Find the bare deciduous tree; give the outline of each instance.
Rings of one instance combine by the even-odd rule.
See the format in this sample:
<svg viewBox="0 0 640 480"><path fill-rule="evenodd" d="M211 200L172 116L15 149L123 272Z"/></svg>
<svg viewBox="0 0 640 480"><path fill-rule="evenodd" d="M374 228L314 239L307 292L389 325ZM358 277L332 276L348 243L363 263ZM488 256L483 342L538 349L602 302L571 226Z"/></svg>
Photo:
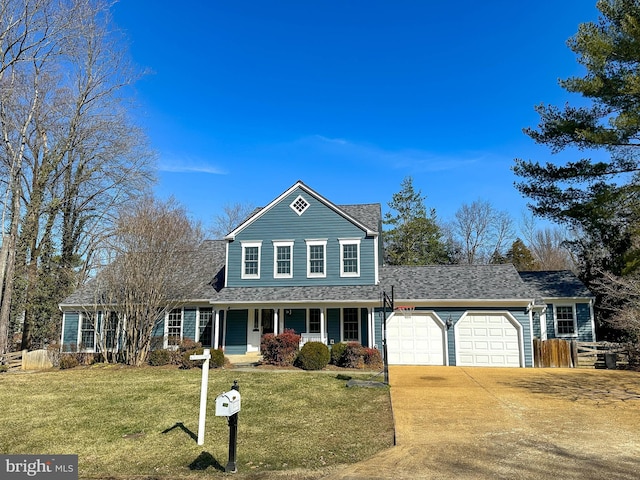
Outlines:
<svg viewBox="0 0 640 480"><path fill-rule="evenodd" d="M232 231L242 223L255 209L251 204L232 203L234 204L225 204L223 207L223 212L215 216L213 220L213 226L208 230L213 237L213 238L220 239Z"/></svg>
<svg viewBox="0 0 640 480"><path fill-rule="evenodd" d="M470 264L478 264L489 263L492 257L504 254L505 247L514 239L513 221L507 212L496 210L488 201L477 200L470 204L464 204L455 212L455 219L450 226L449 231L458 250L461 263Z"/></svg>
<svg viewBox="0 0 640 480"><path fill-rule="evenodd" d="M33 327L36 321L51 321L57 302L70 292L91 268L94 253L113 217L116 207L126 203L146 190L151 180L151 157L141 133L128 118L123 91L136 77L125 61L123 45L109 26L108 2L101 0L0 0L0 126L2 138L0 165L3 191L2 244L0 255L0 352L5 351L10 312L19 313L24 319L22 348L30 348ZM15 276L21 279L18 303L15 294Z"/></svg>
<svg viewBox="0 0 640 480"><path fill-rule="evenodd" d="M573 270L575 267L570 251L565 245L569 237L567 233L561 229L548 227L542 229L538 228L536 221L533 215L524 215L521 228L529 249L533 255L540 270Z"/></svg>
<svg viewBox="0 0 640 480"><path fill-rule="evenodd" d="M103 308L116 312L122 320L123 356L124 363L139 366L144 362L151 345L152 332L155 322L178 304L193 289L188 272L192 271L194 254L202 240L201 228L189 219L184 209L171 200L164 203L147 196L132 208L122 211L109 242L114 261L98 275L95 283Z"/></svg>

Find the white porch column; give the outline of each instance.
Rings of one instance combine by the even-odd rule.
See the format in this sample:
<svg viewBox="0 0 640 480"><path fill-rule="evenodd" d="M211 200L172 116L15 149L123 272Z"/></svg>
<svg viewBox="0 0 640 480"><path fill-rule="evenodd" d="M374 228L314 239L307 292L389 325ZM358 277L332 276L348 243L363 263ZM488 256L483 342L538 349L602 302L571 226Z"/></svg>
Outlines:
<svg viewBox="0 0 640 480"><path fill-rule="evenodd" d="M215 310L214 328L213 349L217 349L219 345L220 331L220 310Z"/></svg>
<svg viewBox="0 0 640 480"><path fill-rule="evenodd" d="M374 337L374 317L373 308L369 307L367 308L368 322L368 347L373 349L375 335Z"/></svg>
<svg viewBox="0 0 640 480"><path fill-rule="evenodd" d="M279 316L279 309L273 309L274 321L274 335L278 335L280 333Z"/></svg>
<svg viewBox="0 0 640 480"><path fill-rule="evenodd" d="M320 312L320 331L321 341L326 344L328 344L328 340L325 335L326 335L325 322L325 309L321 307Z"/></svg>

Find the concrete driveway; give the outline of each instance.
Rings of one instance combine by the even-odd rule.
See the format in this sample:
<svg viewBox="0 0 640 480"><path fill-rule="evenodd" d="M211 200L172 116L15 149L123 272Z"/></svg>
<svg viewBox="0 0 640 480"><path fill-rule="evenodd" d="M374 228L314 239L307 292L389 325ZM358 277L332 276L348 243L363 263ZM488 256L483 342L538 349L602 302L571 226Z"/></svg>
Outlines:
<svg viewBox="0 0 640 480"><path fill-rule="evenodd" d="M396 427L397 446L382 452L371 459L335 472L326 479L530 479L640 479L640 373L620 371L573 369L523 369L444 367L390 367L392 402Z"/></svg>

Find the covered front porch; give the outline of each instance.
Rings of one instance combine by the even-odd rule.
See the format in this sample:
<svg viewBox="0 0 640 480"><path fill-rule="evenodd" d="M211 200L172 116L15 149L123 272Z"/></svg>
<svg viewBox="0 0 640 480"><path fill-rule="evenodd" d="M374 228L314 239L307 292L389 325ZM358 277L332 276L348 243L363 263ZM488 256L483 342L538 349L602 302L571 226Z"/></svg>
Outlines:
<svg viewBox="0 0 640 480"><path fill-rule="evenodd" d="M341 342L357 342L368 347L375 347L374 316L375 305L366 306L350 304L336 305L295 305L259 304L257 305L230 305L224 308L225 314L220 326L220 344L228 355L240 355L260 351L260 342L263 335L268 334L276 335L290 329L301 336L301 346L306 342L315 341L330 345Z"/></svg>

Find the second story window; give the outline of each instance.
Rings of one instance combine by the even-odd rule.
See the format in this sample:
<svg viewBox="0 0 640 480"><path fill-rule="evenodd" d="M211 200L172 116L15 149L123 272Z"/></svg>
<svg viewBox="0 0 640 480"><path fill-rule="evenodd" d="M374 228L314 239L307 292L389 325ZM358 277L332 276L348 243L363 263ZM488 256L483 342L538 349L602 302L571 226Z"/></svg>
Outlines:
<svg viewBox="0 0 640 480"><path fill-rule="evenodd" d="M307 277L326 277L326 240L307 240Z"/></svg>
<svg viewBox="0 0 640 480"><path fill-rule="evenodd" d="M340 261L341 268L340 273L342 277L356 277L360 276L360 239L339 239L341 256Z"/></svg>
<svg viewBox="0 0 640 480"><path fill-rule="evenodd" d="M293 241L273 241L274 249L274 278L293 278Z"/></svg>
<svg viewBox="0 0 640 480"><path fill-rule="evenodd" d="M242 267L241 278L245 279L256 278L260 278L260 268L261 246L261 242L242 242L242 258L243 262Z"/></svg>

